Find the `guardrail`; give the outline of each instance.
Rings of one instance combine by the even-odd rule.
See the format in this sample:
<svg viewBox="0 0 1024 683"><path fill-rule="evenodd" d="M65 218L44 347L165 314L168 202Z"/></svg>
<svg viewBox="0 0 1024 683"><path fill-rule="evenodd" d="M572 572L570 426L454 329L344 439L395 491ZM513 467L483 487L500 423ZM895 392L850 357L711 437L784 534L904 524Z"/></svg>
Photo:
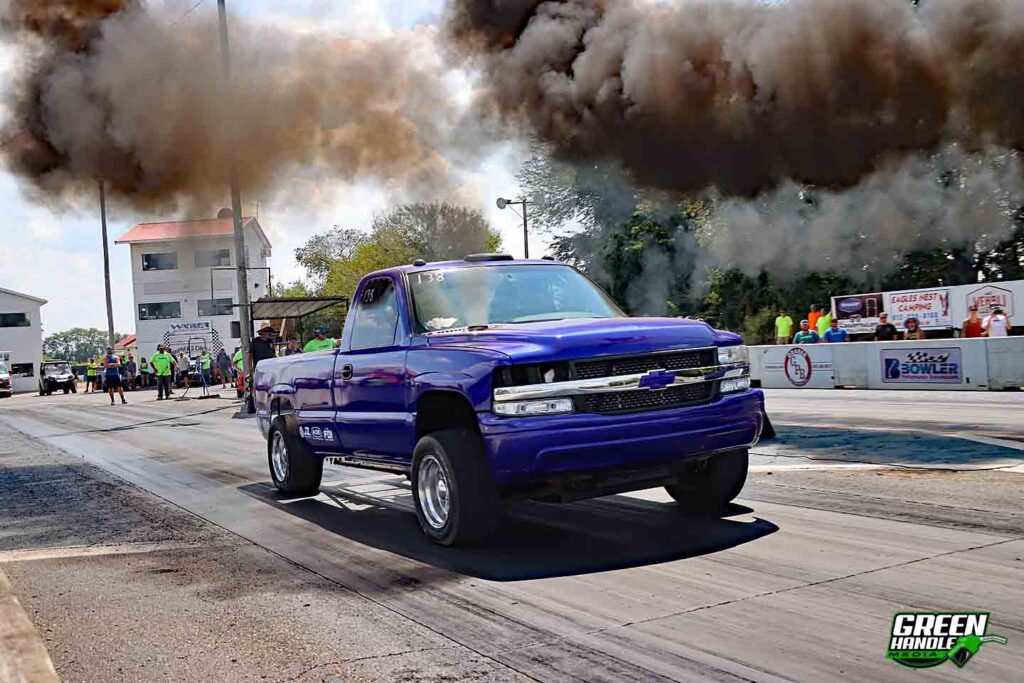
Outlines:
<svg viewBox="0 0 1024 683"><path fill-rule="evenodd" d="M1024 388L1024 337L951 339L886 342L854 342L848 343L775 346L755 346L750 348L752 378L765 388L844 388L910 390L967 390L980 391Z"/></svg>

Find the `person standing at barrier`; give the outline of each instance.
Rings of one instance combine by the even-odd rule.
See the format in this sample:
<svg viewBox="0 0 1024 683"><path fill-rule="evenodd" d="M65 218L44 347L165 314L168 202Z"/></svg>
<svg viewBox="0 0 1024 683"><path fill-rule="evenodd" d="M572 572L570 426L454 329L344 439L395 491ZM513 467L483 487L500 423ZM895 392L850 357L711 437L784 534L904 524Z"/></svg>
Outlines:
<svg viewBox="0 0 1024 683"><path fill-rule="evenodd" d="M136 378L138 370L138 365L133 355L130 353L127 357L127 362L125 363L126 371L127 384L130 391L134 390L136 387Z"/></svg>
<svg viewBox="0 0 1024 683"><path fill-rule="evenodd" d="M255 369L259 362L263 360L275 358L276 352L272 343L271 337L275 330L271 325L265 325L258 330L257 337L252 340L249 351L250 355L251 367Z"/></svg>
<svg viewBox="0 0 1024 683"><path fill-rule="evenodd" d="M820 338L816 331L811 329L809 321L805 319L800 322L801 329L794 335L793 344L815 344L819 342Z"/></svg>
<svg viewBox="0 0 1024 683"><path fill-rule="evenodd" d="M150 358L150 365L156 381L158 393L158 400L163 400L172 396L171 386L172 374L176 365L176 361L173 355L167 352L163 345L159 345L157 353Z"/></svg>
<svg viewBox="0 0 1024 683"><path fill-rule="evenodd" d="M825 332L830 328L833 317L828 306L824 306L821 310L821 314L818 319L817 323L814 328L820 337L824 337Z"/></svg>
<svg viewBox="0 0 1024 683"><path fill-rule="evenodd" d="M327 328L320 327L315 330L315 337L305 344L304 352L308 353L333 348L337 346L337 341L333 338L327 338Z"/></svg>
<svg viewBox="0 0 1024 683"><path fill-rule="evenodd" d="M303 349L300 345L298 341L293 339L289 341L287 347L284 352L284 356L289 356L303 353Z"/></svg>
<svg viewBox="0 0 1024 683"><path fill-rule="evenodd" d="M86 380L85 393L87 394L95 390L96 384L96 368L92 361L88 361L86 367Z"/></svg>
<svg viewBox="0 0 1024 683"><path fill-rule="evenodd" d="M820 308L817 304L812 304L807 319L811 330L817 330L817 322L821 315Z"/></svg>
<svg viewBox="0 0 1024 683"><path fill-rule="evenodd" d="M850 341L849 334L846 330L839 327L839 321L833 318L830 322L830 326L821 337L825 343L842 343Z"/></svg>
<svg viewBox="0 0 1024 683"><path fill-rule="evenodd" d="M207 349L202 350L199 360L199 367L201 375L203 387L206 389L210 386L212 378L213 358Z"/></svg>
<svg viewBox="0 0 1024 683"><path fill-rule="evenodd" d="M988 337L992 338L997 337L1007 337L1012 328L1009 317L1005 314L1002 308L998 306L994 306L990 315L985 318L983 322L983 328Z"/></svg>
<svg viewBox="0 0 1024 683"><path fill-rule="evenodd" d="M917 319L912 316L905 321L905 331L903 337L904 340L922 340L926 338L924 330L921 327Z"/></svg>
<svg viewBox="0 0 1024 683"><path fill-rule="evenodd" d="M775 320L775 343L778 345L789 345L792 334L794 323L793 319L788 315L785 308L779 310L779 314Z"/></svg>
<svg viewBox="0 0 1024 683"><path fill-rule="evenodd" d="M124 394L121 377L121 359L114 353L114 349L108 345L106 351L106 355L103 360L104 374L104 382L106 390L109 396L111 405L115 405L114 394L115 388L119 395L122 404L127 404Z"/></svg>
<svg viewBox="0 0 1024 683"><path fill-rule="evenodd" d="M887 313L883 312L879 315L879 323L876 327L874 334L874 341L893 341L897 339L898 333L897 329L893 324L889 322Z"/></svg>
<svg viewBox="0 0 1024 683"><path fill-rule="evenodd" d="M178 377L179 381L186 391L190 388L191 374L191 360L186 351L182 351L177 358L177 363Z"/></svg>
<svg viewBox="0 0 1024 683"><path fill-rule="evenodd" d="M149 378L150 380L150 369L148 361L145 357L140 357L138 372L138 384L143 388L148 388L150 385Z"/></svg>
<svg viewBox="0 0 1024 683"><path fill-rule="evenodd" d="M961 336L965 338L979 338L984 336L983 323L982 319L978 315L978 309L976 305L969 306L969 316L963 321L961 329Z"/></svg>
<svg viewBox="0 0 1024 683"><path fill-rule="evenodd" d="M222 347L219 352L216 359L216 364L219 371L220 372L222 388L226 388L227 383L231 381L233 377L232 372L232 365L231 360L227 354L225 349Z"/></svg>

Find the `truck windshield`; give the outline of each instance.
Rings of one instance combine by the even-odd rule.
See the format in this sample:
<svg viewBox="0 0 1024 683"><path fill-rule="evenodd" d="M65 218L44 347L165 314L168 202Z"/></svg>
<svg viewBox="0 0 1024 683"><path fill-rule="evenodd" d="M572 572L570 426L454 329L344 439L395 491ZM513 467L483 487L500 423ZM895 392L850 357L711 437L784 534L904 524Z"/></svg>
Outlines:
<svg viewBox="0 0 1024 683"><path fill-rule="evenodd" d="M5 363L4 362L0 362L0 374L9 374L9 370Z"/></svg>
<svg viewBox="0 0 1024 683"><path fill-rule="evenodd" d="M464 327L549 321L573 318L602 318L623 317L623 313L604 293L584 276L570 266L553 265L514 265L463 267L410 273L409 278L418 333L437 332Z"/></svg>
<svg viewBox="0 0 1024 683"><path fill-rule="evenodd" d="M50 364L44 365L43 371L45 375L62 375L71 373L71 369L69 365L65 363L66 364Z"/></svg>

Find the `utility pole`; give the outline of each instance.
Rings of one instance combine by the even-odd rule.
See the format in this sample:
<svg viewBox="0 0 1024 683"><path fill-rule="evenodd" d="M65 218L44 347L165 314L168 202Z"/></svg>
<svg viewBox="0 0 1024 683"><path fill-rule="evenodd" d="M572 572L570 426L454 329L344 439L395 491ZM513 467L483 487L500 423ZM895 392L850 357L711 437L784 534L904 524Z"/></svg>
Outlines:
<svg viewBox="0 0 1024 683"><path fill-rule="evenodd" d="M98 182L100 199L101 221L105 287L106 307L108 334L108 345L113 346L115 342L115 337L112 304L110 270L108 240L105 195L105 184L103 179L99 179Z"/></svg>
<svg viewBox="0 0 1024 683"><path fill-rule="evenodd" d="M243 367L246 377L251 377L253 370L249 355L249 350L252 334L252 324L250 316L247 267L238 166L232 145L229 160L229 173L234 233L234 239L238 297L238 304ZM222 74L227 100L225 107L227 112L235 106L231 74L230 51L225 0L218 0L219 27L222 63Z"/></svg>
<svg viewBox="0 0 1024 683"><path fill-rule="evenodd" d="M515 200L503 198L498 198L496 202L497 207L502 210L516 204L522 205L522 213L524 237L524 258L529 259L528 230L527 206L529 201L526 197Z"/></svg>
<svg viewBox="0 0 1024 683"><path fill-rule="evenodd" d="M525 196L522 200L524 240L524 258L529 260L528 230L527 211L527 206L528 202Z"/></svg>

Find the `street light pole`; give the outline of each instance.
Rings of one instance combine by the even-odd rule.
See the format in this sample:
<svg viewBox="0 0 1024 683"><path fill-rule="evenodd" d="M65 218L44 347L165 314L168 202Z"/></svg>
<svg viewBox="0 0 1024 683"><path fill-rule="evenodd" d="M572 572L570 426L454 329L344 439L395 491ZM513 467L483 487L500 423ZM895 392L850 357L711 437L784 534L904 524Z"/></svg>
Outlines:
<svg viewBox="0 0 1024 683"><path fill-rule="evenodd" d="M238 165L233 146L229 155L229 174L232 210L238 297L238 306L240 322L240 334L243 362L243 371L247 377L251 377L253 370L249 355L252 332L252 323L250 319L249 297L247 271L247 259L245 247ZM231 72L230 51L225 0L218 0L219 28L222 63L222 74L227 98L226 109L234 106Z"/></svg>
<svg viewBox="0 0 1024 683"><path fill-rule="evenodd" d="M513 200L502 198L498 198L496 204L499 209L504 209L515 204L520 204L523 210L522 213L524 237L524 258L529 259L528 230L528 225L527 208L528 200L524 197L517 200Z"/></svg>
<svg viewBox="0 0 1024 683"><path fill-rule="evenodd" d="M527 201L525 197L522 199L524 242L524 258L529 260L528 230L527 211Z"/></svg>
<svg viewBox="0 0 1024 683"><path fill-rule="evenodd" d="M106 211L105 190L105 184L102 178L98 180L100 202L102 239L104 268L105 290L107 322L108 332L108 345L113 346L115 342L115 336L113 318L108 239Z"/></svg>

